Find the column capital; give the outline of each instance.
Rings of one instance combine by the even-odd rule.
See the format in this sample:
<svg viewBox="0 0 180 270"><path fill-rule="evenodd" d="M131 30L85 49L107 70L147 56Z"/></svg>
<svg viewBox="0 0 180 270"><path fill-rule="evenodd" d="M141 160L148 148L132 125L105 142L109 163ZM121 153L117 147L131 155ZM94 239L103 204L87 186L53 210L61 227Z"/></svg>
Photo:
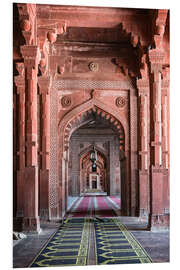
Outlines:
<svg viewBox="0 0 180 270"><path fill-rule="evenodd" d="M38 46L34 45L24 45L20 47L20 50L24 59L26 60L27 59L35 59L40 60L40 51Z"/></svg>
<svg viewBox="0 0 180 270"><path fill-rule="evenodd" d="M150 50L148 54L149 54L149 58L151 69L151 73L156 73L154 72L162 71L162 67L165 55L165 52L161 50L157 49L153 49L155 50Z"/></svg>
<svg viewBox="0 0 180 270"><path fill-rule="evenodd" d="M148 80L140 79L138 80L137 81L137 87L140 88L148 88L149 86L149 81Z"/></svg>
<svg viewBox="0 0 180 270"><path fill-rule="evenodd" d="M40 60L40 56L41 58L39 47L34 45L25 45L20 47L21 52L24 59L24 65L27 72L27 79L31 79L36 77L37 76L38 68L38 64Z"/></svg>
<svg viewBox="0 0 180 270"><path fill-rule="evenodd" d="M40 94L49 94L49 90L51 85L51 80L50 76L42 76L38 77L38 85L40 90Z"/></svg>
<svg viewBox="0 0 180 270"><path fill-rule="evenodd" d="M144 95L142 96L147 96L149 93L149 82L148 80L140 79L138 80L137 81L138 95L140 96Z"/></svg>
<svg viewBox="0 0 180 270"><path fill-rule="evenodd" d="M19 94L21 91L22 90L25 88L25 81L24 77L23 77L19 75L17 76L15 76L14 79L15 84L17 88L17 93Z"/></svg>
<svg viewBox="0 0 180 270"><path fill-rule="evenodd" d="M17 93L19 94L21 91L22 88L23 90L25 86L25 82L24 69L24 63L22 62L17 62L16 64L16 68L19 74L20 75L15 76L14 79L15 84L17 87Z"/></svg>

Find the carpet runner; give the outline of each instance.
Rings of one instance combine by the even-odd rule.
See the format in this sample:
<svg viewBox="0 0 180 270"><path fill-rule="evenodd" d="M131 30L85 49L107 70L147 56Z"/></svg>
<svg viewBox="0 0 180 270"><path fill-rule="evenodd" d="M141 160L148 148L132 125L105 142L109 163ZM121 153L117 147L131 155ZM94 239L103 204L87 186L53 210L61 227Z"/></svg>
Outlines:
<svg viewBox="0 0 180 270"><path fill-rule="evenodd" d="M71 210L71 213L68 215L71 217L90 217L94 216L105 217L112 217L117 216L115 211L115 207L117 210L117 206L113 204L113 202L107 198L109 198L110 197L102 196L89 196L81 198L81 200L76 203ZM113 199L115 197L114 195ZM116 201L117 202L118 198Z"/></svg>
<svg viewBox="0 0 180 270"><path fill-rule="evenodd" d="M83 197L80 202L81 203L75 204L75 205L71 211L70 216L73 217L84 217L89 216L93 207L92 204L92 197Z"/></svg>
<svg viewBox="0 0 180 270"><path fill-rule="evenodd" d="M88 250L89 243L90 223L88 219L67 219L64 224L60 226L59 230L54 234L46 245L42 250L39 255L35 258L30 267L35 267L70 266L82 266L87 264Z"/></svg>
<svg viewBox="0 0 180 270"><path fill-rule="evenodd" d="M111 217L116 216L116 214L112 206L109 202L106 197L101 197L96 196L95 198L94 196L95 204L95 216L104 217Z"/></svg>
<svg viewBox="0 0 180 270"><path fill-rule="evenodd" d="M30 267L71 266L83 266L88 265L88 259L90 252L90 241L92 241L90 234L90 227L93 227L94 233L95 256L94 260L94 264L98 265L113 264L123 264L146 263L151 263L151 259L135 238L133 236L119 220L115 219L82 218L68 218L60 227L58 231L54 234L45 246L30 265Z"/></svg>
<svg viewBox="0 0 180 270"><path fill-rule="evenodd" d="M96 248L97 255L96 258L96 264L100 265L111 264L124 264L145 263L151 263L151 260L147 253L129 231L127 230L125 226L121 224L119 220L115 219L108 219L103 222L95 221L94 224L95 228Z"/></svg>

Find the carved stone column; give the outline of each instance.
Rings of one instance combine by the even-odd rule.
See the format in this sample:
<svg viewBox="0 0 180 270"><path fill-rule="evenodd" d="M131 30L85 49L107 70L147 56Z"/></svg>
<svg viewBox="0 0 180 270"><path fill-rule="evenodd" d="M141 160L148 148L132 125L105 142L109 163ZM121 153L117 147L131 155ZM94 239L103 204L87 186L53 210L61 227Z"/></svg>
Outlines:
<svg viewBox="0 0 180 270"><path fill-rule="evenodd" d="M163 194L164 202L164 211L167 215L169 212L169 68L165 68L163 69L163 73L162 90L163 88L162 97L162 163L164 170L163 190L164 190Z"/></svg>
<svg viewBox="0 0 180 270"><path fill-rule="evenodd" d="M39 88L41 109L40 112L41 125L40 136L41 141L39 147L41 160L40 167L40 217L48 219L49 217L49 170L50 166L49 162L50 156L49 157L50 147L50 92L49 94L50 88L50 83L51 85L50 77L46 76L42 76L38 78L38 82Z"/></svg>
<svg viewBox="0 0 180 270"><path fill-rule="evenodd" d="M24 207L23 230L26 231L39 231L40 228L38 212L38 150L38 146L37 123L37 75L39 56L39 50L37 46L30 45L26 45L21 47L21 52L24 58L25 76L26 91L25 94L25 130L25 160L24 183L24 188L23 192L24 200Z"/></svg>
<svg viewBox="0 0 180 270"><path fill-rule="evenodd" d="M149 188L149 155L148 138L149 108L149 84L148 80L144 80L142 79L137 82L139 99L139 123L140 141L139 162L139 216L142 218L147 218L149 213L149 193L150 195Z"/></svg>
<svg viewBox="0 0 180 270"><path fill-rule="evenodd" d="M16 196L17 196L16 218L15 225L17 228L17 230L21 230L21 227L23 215L23 195L22 197L23 191L24 176L25 162L25 86L24 67L24 63L18 63L17 62L16 67L19 73L19 75L15 77L15 84L17 88L17 94L16 96L18 107L16 108L18 113L17 114L17 121L15 124L15 126L17 122L17 126L18 134L16 132L15 136L17 136L16 143L17 143L16 148L16 155L15 160L17 159L16 165L17 173L17 181L16 188L17 192Z"/></svg>
<svg viewBox="0 0 180 270"><path fill-rule="evenodd" d="M151 230L158 230L163 228L168 227L168 217L165 215L164 210L163 187L163 178L164 170L162 162L162 103L161 105L162 97L162 66L164 55L162 51L157 50L153 50L149 52L149 58L151 66L152 80L152 100L151 104L152 116L152 126L151 149L151 162L152 160L151 169L151 217L150 222Z"/></svg>
<svg viewBox="0 0 180 270"><path fill-rule="evenodd" d="M78 155L79 150L79 146L77 142L78 141L73 140L72 143L72 195L75 196L79 196L80 192L80 185L79 181L80 173L79 154Z"/></svg>
<svg viewBox="0 0 180 270"><path fill-rule="evenodd" d="M114 193L115 186L114 184L115 178L114 169L115 171L114 164L114 137L113 140L110 141L110 149L109 153L110 159L110 196L115 194Z"/></svg>
<svg viewBox="0 0 180 270"><path fill-rule="evenodd" d="M67 211L68 203L68 180L69 178L68 174L69 160L68 161L69 154L69 150L68 148L66 152L65 165L65 179L64 190L64 194L65 198L64 199L65 203L63 211L63 217L66 211Z"/></svg>

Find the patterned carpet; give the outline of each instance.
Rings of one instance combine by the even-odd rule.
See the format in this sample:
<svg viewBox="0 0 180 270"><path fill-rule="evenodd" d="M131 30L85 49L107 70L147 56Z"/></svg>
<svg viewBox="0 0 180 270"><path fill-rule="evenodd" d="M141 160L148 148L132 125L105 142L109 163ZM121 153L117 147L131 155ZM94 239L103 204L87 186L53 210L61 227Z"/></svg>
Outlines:
<svg viewBox="0 0 180 270"><path fill-rule="evenodd" d="M115 219L109 219L102 222L95 221L94 225L95 227L96 247L97 255L96 264L102 264L100 265L109 264L124 264L145 263L150 263L151 259L150 258L145 251L133 236L126 228L125 226L121 224L119 220Z"/></svg>
<svg viewBox="0 0 180 270"><path fill-rule="evenodd" d="M93 264L95 265L116 264L150 263L151 260L145 251L133 236L119 220L116 216L116 210L119 210L120 206L120 199L115 197L92 196L94 197L83 197L74 204L67 218L57 231L49 240L36 257L31 264L30 267L70 266L81 266Z"/></svg>
<svg viewBox="0 0 180 270"><path fill-rule="evenodd" d="M90 251L90 241L92 240L90 237L90 228L93 224L94 236L95 253L94 260L94 264L98 265L111 264L122 264L145 263L150 263L151 260L145 251L132 235L117 219L107 219L103 220L94 218L68 218L55 234L54 234L46 245L36 257L29 267L40 267L63 266L83 266L88 265L88 259Z"/></svg>
<svg viewBox="0 0 180 270"><path fill-rule="evenodd" d="M95 216L106 217L112 217L117 216L116 211L120 209L120 198L113 196L114 197L100 196L88 196L86 197L81 197L79 201L72 207L71 212L69 215L69 216L74 217L91 217Z"/></svg>
<svg viewBox="0 0 180 270"><path fill-rule="evenodd" d="M64 223L55 234L54 234L46 245L38 255L30 266L31 267L40 267L61 266L71 266L75 265L79 266L87 264L89 241L90 223L88 219L67 219Z"/></svg>

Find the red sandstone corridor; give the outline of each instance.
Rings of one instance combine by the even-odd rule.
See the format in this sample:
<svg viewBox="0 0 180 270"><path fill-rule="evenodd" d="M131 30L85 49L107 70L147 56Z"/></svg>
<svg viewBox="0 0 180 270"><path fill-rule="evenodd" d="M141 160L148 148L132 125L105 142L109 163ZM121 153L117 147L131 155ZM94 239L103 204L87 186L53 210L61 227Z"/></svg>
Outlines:
<svg viewBox="0 0 180 270"><path fill-rule="evenodd" d="M72 220L84 218L90 220L113 218L128 225L131 230L135 229L143 244L150 250L152 245L155 261L167 261L167 256L163 257L163 250L165 246L169 247L166 235L169 229L169 219L170 215L169 200L170 148L169 137L170 115L169 103L170 87L170 50L169 41L170 9L161 9L78 6L20 3L13 3L13 233L23 232L27 237L16 250L14 260L22 267L19 258L24 256L24 266L31 255L30 246L34 256L54 230L57 224L63 224L69 214ZM160 243L163 242L162 254L157 254ZM159 238L155 236L154 232L159 233Z"/></svg>

